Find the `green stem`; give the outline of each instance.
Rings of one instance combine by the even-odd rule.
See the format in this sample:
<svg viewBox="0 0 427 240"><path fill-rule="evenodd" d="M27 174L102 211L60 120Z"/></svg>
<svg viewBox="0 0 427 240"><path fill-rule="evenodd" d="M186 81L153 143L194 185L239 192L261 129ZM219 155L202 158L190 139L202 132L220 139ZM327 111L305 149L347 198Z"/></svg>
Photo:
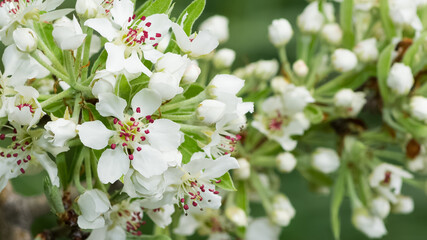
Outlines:
<svg viewBox="0 0 427 240"><path fill-rule="evenodd" d="M268 214L271 214L273 210L273 207L270 201L271 197L272 197L271 194L267 191L266 186L264 186L258 176L257 172L252 170L250 176L250 181L252 185L258 194L258 195L261 199L263 206L265 210Z"/></svg>
<svg viewBox="0 0 427 240"><path fill-rule="evenodd" d="M83 61L84 67L81 74L81 82L86 82L88 73L89 66L90 62L89 63L90 47L92 39L93 31L91 28L87 28L87 35L84 47Z"/></svg>
<svg viewBox="0 0 427 240"><path fill-rule="evenodd" d="M97 170L97 166L98 162L97 158L93 150L91 150L90 153L90 158L92 167L93 175L94 179L95 177L95 183L96 187L100 188L102 191L107 192L107 191L104 185L100 182Z"/></svg>
<svg viewBox="0 0 427 240"><path fill-rule="evenodd" d="M77 78L78 81L79 78L81 62L83 48L84 47L80 46L77 51L75 64L74 65L74 74Z"/></svg>
<svg viewBox="0 0 427 240"><path fill-rule="evenodd" d="M205 59L202 59L200 65L201 69L201 73L198 79L198 81L202 86L206 86L208 81L210 66L210 61Z"/></svg>
<svg viewBox="0 0 427 240"><path fill-rule="evenodd" d="M41 103L42 108L49 106L49 105L57 102L65 98L72 96L74 93L74 89L70 88L57 94L42 102Z"/></svg>
<svg viewBox="0 0 427 240"><path fill-rule="evenodd" d="M85 152L84 148L80 153L78 158L77 159L76 165L74 170L73 177L77 190L81 193L82 193L86 190L85 189L81 184L80 179L80 170L84 159L86 155L84 152Z"/></svg>
<svg viewBox="0 0 427 240"><path fill-rule="evenodd" d="M185 124L180 124L180 129L182 132L189 133L198 134L202 134L204 130L209 129L205 126L197 126Z"/></svg>
<svg viewBox="0 0 427 240"><path fill-rule="evenodd" d="M90 155L86 150L85 152L85 156L84 160L85 168L85 173L86 179L87 189L91 189L93 188L92 181L92 176L91 163L91 159Z"/></svg>
<svg viewBox="0 0 427 240"><path fill-rule="evenodd" d="M60 78L66 82L70 82L69 77L59 71L47 63L42 59L39 56L36 52L34 52L30 54L32 57L44 67L48 70L53 74Z"/></svg>
<svg viewBox="0 0 427 240"><path fill-rule="evenodd" d="M290 66L290 64L287 57L286 48L284 45L283 47L279 48L279 58L281 63L291 82L297 85L298 83L298 79L294 74Z"/></svg>
<svg viewBox="0 0 427 240"><path fill-rule="evenodd" d="M70 81L69 83L72 87L76 82L76 78L74 70L74 58L71 51L64 51L65 59L66 68L70 76Z"/></svg>
<svg viewBox="0 0 427 240"><path fill-rule="evenodd" d="M188 115L174 115L166 114L162 114L162 118L169 119L173 121L187 121L193 118L194 118L195 115L194 114Z"/></svg>
<svg viewBox="0 0 427 240"><path fill-rule="evenodd" d="M56 57L50 50L48 46L40 39L38 41L38 45L45 55L52 63L55 67L56 68L65 75L66 75L66 71L64 67Z"/></svg>
<svg viewBox="0 0 427 240"><path fill-rule="evenodd" d="M405 154L404 154L401 152L392 151L386 150L374 150L373 153L376 157L385 158L401 162L403 162L405 158Z"/></svg>
<svg viewBox="0 0 427 240"><path fill-rule="evenodd" d="M250 162L252 166L267 167L275 167L276 165L276 156L253 156L250 161Z"/></svg>
<svg viewBox="0 0 427 240"><path fill-rule="evenodd" d="M347 183L349 196L352 204L353 209L357 209L362 207L363 206L357 195L354 184L351 174L347 171L346 177L346 181Z"/></svg>
<svg viewBox="0 0 427 240"><path fill-rule="evenodd" d="M182 101L171 104L167 104L161 107L161 112L165 112L173 110L178 109L184 106L186 107L193 104L198 103L200 102L206 98L206 90L200 93L196 96L192 98Z"/></svg>
<svg viewBox="0 0 427 240"><path fill-rule="evenodd" d="M76 124L77 122L78 124L79 120L81 107L80 104L81 99L81 95L80 93L78 94L77 95L75 99L73 111L72 118Z"/></svg>

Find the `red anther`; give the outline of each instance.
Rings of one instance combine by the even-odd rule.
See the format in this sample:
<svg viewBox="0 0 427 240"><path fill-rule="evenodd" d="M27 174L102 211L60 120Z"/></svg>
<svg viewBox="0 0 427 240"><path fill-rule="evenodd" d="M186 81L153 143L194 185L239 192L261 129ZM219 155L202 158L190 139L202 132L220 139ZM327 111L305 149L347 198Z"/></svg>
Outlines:
<svg viewBox="0 0 427 240"><path fill-rule="evenodd" d="M10 158L11 156L10 152L9 154L6 155L7 158Z"/></svg>
<svg viewBox="0 0 427 240"><path fill-rule="evenodd" d="M5 138L5 134L0 134L0 140L4 140Z"/></svg>
<svg viewBox="0 0 427 240"><path fill-rule="evenodd" d="M113 151L116 147L116 144L112 143L114 144L111 144L111 149L113 149Z"/></svg>
<svg viewBox="0 0 427 240"><path fill-rule="evenodd" d="M28 158L26 159L30 161L31 160L31 156L29 155L28 154L26 158Z"/></svg>
<svg viewBox="0 0 427 240"><path fill-rule="evenodd" d="M142 148L141 147L137 147L137 150L138 152L142 150Z"/></svg>
<svg viewBox="0 0 427 240"><path fill-rule="evenodd" d="M129 156L129 160L133 160L134 158L134 157L131 153Z"/></svg>
<svg viewBox="0 0 427 240"><path fill-rule="evenodd" d="M152 47L157 47L158 45L158 43L156 43L152 45L154 46Z"/></svg>
<svg viewBox="0 0 427 240"><path fill-rule="evenodd" d="M216 183L220 183L221 182L220 178L219 180L215 181Z"/></svg>
<svg viewBox="0 0 427 240"><path fill-rule="evenodd" d="M151 22L147 22L145 25L148 27L152 26L151 25Z"/></svg>
<svg viewBox="0 0 427 240"><path fill-rule="evenodd" d="M190 209L189 208L189 207L186 203L183 208L186 210Z"/></svg>
<svg viewBox="0 0 427 240"><path fill-rule="evenodd" d="M135 19L136 15L134 14L132 17L132 19Z"/></svg>
<svg viewBox="0 0 427 240"><path fill-rule="evenodd" d="M184 203L185 201L185 199L183 198L181 198L181 203Z"/></svg>
<svg viewBox="0 0 427 240"><path fill-rule="evenodd" d="M219 194L219 191L215 191L212 193L216 194Z"/></svg>
<svg viewBox="0 0 427 240"><path fill-rule="evenodd" d="M17 157L18 155L18 153L14 153L13 156L13 157Z"/></svg>
<svg viewBox="0 0 427 240"><path fill-rule="evenodd" d="M119 120L116 118L114 120L114 124L117 124Z"/></svg>
<svg viewBox="0 0 427 240"><path fill-rule="evenodd" d="M122 146L125 147L128 145L125 143L123 143Z"/></svg>
<svg viewBox="0 0 427 240"><path fill-rule="evenodd" d="M156 33L156 37L158 38L162 36L160 33Z"/></svg>
<svg viewBox="0 0 427 240"><path fill-rule="evenodd" d="M148 129L144 131L146 133L144 134L149 134L150 132Z"/></svg>
<svg viewBox="0 0 427 240"><path fill-rule="evenodd" d="M192 204L195 208L198 204L196 203L198 202L193 201Z"/></svg>
<svg viewBox="0 0 427 240"><path fill-rule="evenodd" d="M22 174L25 174L25 171L22 167L20 170Z"/></svg>
<svg viewBox="0 0 427 240"><path fill-rule="evenodd" d="M141 18L142 21L145 21L146 19L145 15L144 17L143 15Z"/></svg>
<svg viewBox="0 0 427 240"><path fill-rule="evenodd" d="M141 108L139 107L137 107L136 110L137 113L140 113L141 112Z"/></svg>
<svg viewBox="0 0 427 240"><path fill-rule="evenodd" d="M17 165L19 165L23 162L20 160L19 160L17 161Z"/></svg>
<svg viewBox="0 0 427 240"><path fill-rule="evenodd" d="M15 136L13 136L12 139L12 141L16 141L17 137Z"/></svg>
<svg viewBox="0 0 427 240"><path fill-rule="evenodd" d="M153 119L149 119L149 123L154 123L154 120Z"/></svg>
<svg viewBox="0 0 427 240"><path fill-rule="evenodd" d="M134 119L136 118L132 117L131 116L130 121L134 121L133 122L136 120Z"/></svg>
<svg viewBox="0 0 427 240"><path fill-rule="evenodd" d="M145 141L146 139L146 137L145 136L141 136L140 140L141 138L141 141Z"/></svg>

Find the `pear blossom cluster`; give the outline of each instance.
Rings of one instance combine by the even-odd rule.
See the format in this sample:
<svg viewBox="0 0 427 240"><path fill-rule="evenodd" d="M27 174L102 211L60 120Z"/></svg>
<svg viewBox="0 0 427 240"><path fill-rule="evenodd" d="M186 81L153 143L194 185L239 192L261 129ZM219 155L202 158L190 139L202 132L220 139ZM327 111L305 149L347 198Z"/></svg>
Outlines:
<svg viewBox="0 0 427 240"><path fill-rule="evenodd" d="M230 39L229 20L224 16L214 14L199 24L197 20L206 5L206 0L195 0L181 13L176 13L172 1L92 0L77 0L75 8L61 9L62 0L5 0L0 2L0 41L5 47L0 75L0 192L13 179L42 172L47 175L44 182L45 195L58 219L58 227L51 237L97 239L183 239L195 235L215 239L278 240L299 212L281 176L291 173L301 176L308 182L309 190L322 195L331 195L331 235L340 240L340 208L350 203L353 226L369 238L381 238L388 233L387 217L393 214L409 214L414 211L416 200L406 193L408 183L425 191L425 176L427 172L427 86L425 82L427 42L427 2L398 0L311 1L296 19L275 19L265 28L272 48L277 51L277 59L255 60L244 66L238 66L239 53L223 45ZM261 206L263 211L251 211L252 206Z"/></svg>
<svg viewBox="0 0 427 240"><path fill-rule="evenodd" d="M177 19L170 16L173 7L159 1L148 1L138 8L132 0L99 1L78 0L74 9L59 9L64 1L36 0L5 0L0 3L0 40L6 47L2 57L3 69L0 75L0 113L2 129L0 135L0 190L4 189L11 179L45 170L49 178L45 182L46 196L58 216L76 215L78 230L89 239L124 239L152 234L144 227L149 217L158 228L165 229L171 224L173 215L191 217L191 213L203 214L210 211L219 211L226 193L235 189L229 171L240 167L234 155L242 138L241 132L246 128L246 114L254 111L253 103L236 95L245 86L245 80L223 72L210 76L202 66L214 56L217 70L230 68L236 54L230 49L215 50L219 45L228 39L228 19L217 15L202 24L199 31L191 32L191 27L204 7L206 1L196 0ZM72 201L76 202L68 209L60 199L70 192L74 192Z"/></svg>

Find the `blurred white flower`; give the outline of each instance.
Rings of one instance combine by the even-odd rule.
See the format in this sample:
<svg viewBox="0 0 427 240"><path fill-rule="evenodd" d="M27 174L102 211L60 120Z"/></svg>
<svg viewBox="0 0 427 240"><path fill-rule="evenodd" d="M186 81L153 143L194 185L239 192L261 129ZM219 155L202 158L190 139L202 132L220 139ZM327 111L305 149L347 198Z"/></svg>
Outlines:
<svg viewBox="0 0 427 240"><path fill-rule="evenodd" d="M279 171L287 173L291 172L295 168L297 164L297 160L293 154L288 152L283 152L285 153L280 153L276 158L276 166L278 167Z"/></svg>
<svg viewBox="0 0 427 240"><path fill-rule="evenodd" d="M374 38L370 38L360 42L355 46L353 50L354 52L357 56L359 60L360 61L364 63L369 63L377 60L379 53L377 46L377 40Z"/></svg>
<svg viewBox="0 0 427 240"><path fill-rule="evenodd" d="M321 172L328 174L333 172L337 170L340 165L340 160L338 155L335 150L326 148L317 148L314 152L312 156L312 162L311 162L313 167Z"/></svg>
<svg viewBox="0 0 427 240"><path fill-rule="evenodd" d="M219 42L219 43L223 43L227 41L229 37L229 26L228 28L229 21L225 16L217 15L210 17L203 22L201 23L200 28L201 31L209 31L212 35L216 37Z"/></svg>
<svg viewBox="0 0 427 240"><path fill-rule="evenodd" d="M293 35L293 30L291 25L288 20L281 18L282 19L278 19L274 20L268 28L269 37L270 41L275 47L279 47L284 46L290 41Z"/></svg>
<svg viewBox="0 0 427 240"><path fill-rule="evenodd" d="M347 72L352 70L356 67L358 62L357 59L356 55L351 51L346 49L336 49L333 54L331 58L333 66L336 71L343 72Z"/></svg>
<svg viewBox="0 0 427 240"><path fill-rule="evenodd" d="M334 104L339 114L345 117L353 117L357 116L362 109L366 102L365 95L365 93L361 92L355 92L351 89L342 89L336 93L334 97Z"/></svg>
<svg viewBox="0 0 427 240"><path fill-rule="evenodd" d="M408 93L412 87L414 83L414 79L411 68L407 66L402 63L394 63L391 68L387 79L387 84L393 92L399 95L404 95Z"/></svg>

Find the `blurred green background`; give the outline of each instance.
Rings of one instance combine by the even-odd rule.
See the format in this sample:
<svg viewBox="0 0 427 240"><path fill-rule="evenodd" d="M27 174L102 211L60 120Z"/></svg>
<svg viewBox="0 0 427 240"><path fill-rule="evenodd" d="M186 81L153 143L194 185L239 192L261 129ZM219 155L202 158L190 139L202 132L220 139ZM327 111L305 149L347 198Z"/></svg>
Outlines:
<svg viewBox="0 0 427 240"><path fill-rule="evenodd" d="M207 7L204 14L198 23L210 16L218 14L227 16L230 20L230 39L223 47L233 48L237 53L236 67L246 63L262 59L276 58L276 51L268 40L267 28L273 19L280 18L287 18L291 23L295 24L297 16L308 2L300 0L207 0ZM281 239L301 240L326 239L333 239L329 221L329 213L330 197L311 193L307 183L298 173L294 173L282 176L282 191L289 197L297 212L289 227L283 228ZM415 197L415 212L410 215L392 215L386 221L388 233L383 239L392 240L427 240L427 199L423 192L404 185L403 193ZM366 239L363 234L355 230L351 224L351 210L348 201L343 205L341 212L342 232L342 240L357 240ZM177 0L172 16L177 16L192 0ZM31 189L43 188L34 184L35 180L26 178L15 181L15 186L25 187L25 181ZM289 58L293 60L296 47L294 40L288 45ZM39 227L49 222L54 224L54 218L45 218L36 222ZM66 0L63 7L73 7L75 0ZM252 212L256 215L263 213L256 205ZM137 0L137 5L145 1ZM24 186L17 183L24 181ZM36 232L38 227L34 226Z"/></svg>

